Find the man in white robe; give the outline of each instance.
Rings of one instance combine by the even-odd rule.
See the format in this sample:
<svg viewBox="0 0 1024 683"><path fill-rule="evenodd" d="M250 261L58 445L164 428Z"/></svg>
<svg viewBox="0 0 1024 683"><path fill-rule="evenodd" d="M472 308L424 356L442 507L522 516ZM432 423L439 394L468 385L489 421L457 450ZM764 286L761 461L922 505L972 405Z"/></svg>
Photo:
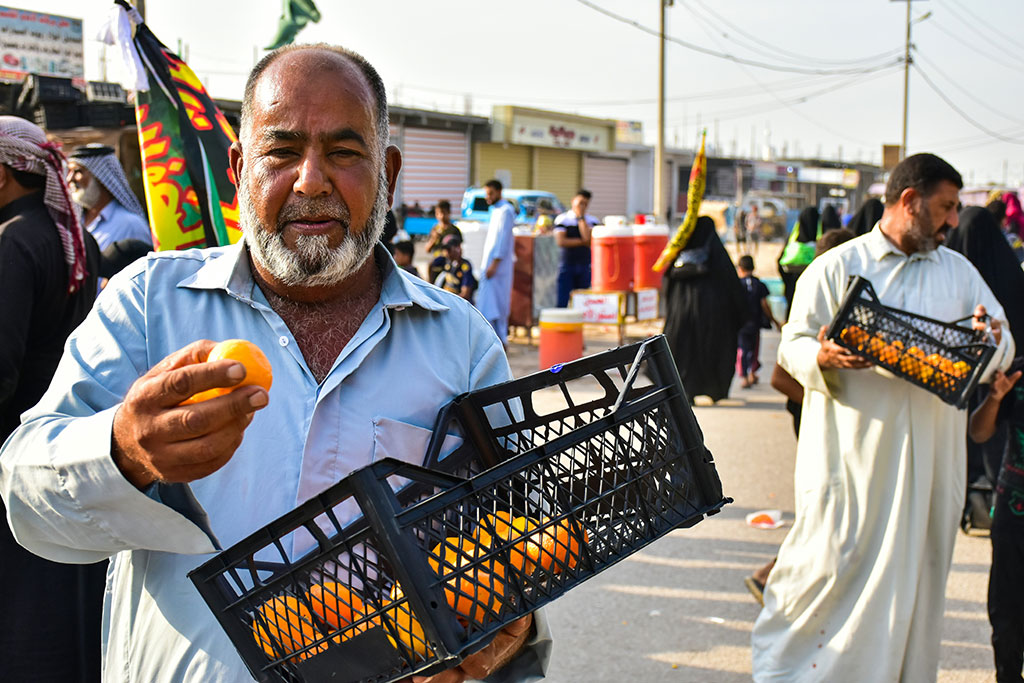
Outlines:
<svg viewBox="0 0 1024 683"><path fill-rule="evenodd" d="M946 228L956 225L960 174L936 155L919 154L902 161L892 173L886 189L886 210L873 231L835 248L813 261L798 281L791 315L782 333L778 362L806 388L795 470L796 523L783 544L764 591L764 607L752 631L754 681L913 682L936 680L946 581L965 492L965 413L823 338L825 328L839 308L849 275L868 278L883 304L948 322L988 310L996 329L1005 313L974 267L959 254L938 245ZM997 367L1006 368L1013 355L1012 335L1004 332L983 380Z"/></svg>
<svg viewBox="0 0 1024 683"><path fill-rule="evenodd" d="M492 326L504 345L507 340L515 257L514 234L514 212L511 202L502 198L502 184L497 180L490 180L485 185L485 195L490 208L490 218L481 265L482 273L479 284L476 306Z"/></svg>

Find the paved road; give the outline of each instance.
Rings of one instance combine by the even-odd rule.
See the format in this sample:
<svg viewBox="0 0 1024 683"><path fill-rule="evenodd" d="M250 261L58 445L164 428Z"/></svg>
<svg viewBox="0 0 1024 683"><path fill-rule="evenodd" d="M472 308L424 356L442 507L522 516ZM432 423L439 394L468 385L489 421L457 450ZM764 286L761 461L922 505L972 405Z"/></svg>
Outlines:
<svg viewBox="0 0 1024 683"><path fill-rule="evenodd" d="M793 468L795 444L790 419L780 396L764 383L742 391L735 382L731 398L714 406L698 404L694 411L716 460L725 491L736 502L690 530L676 531L565 595L548 609L557 639L549 679L560 683L609 682L737 683L751 680L749 633L760 609L742 584L743 577L773 556L793 520ZM958 535L948 590L940 683L993 681L985 601L990 550L988 538ZM786 526L777 530L757 530L745 525L746 513L768 508L783 509ZM517 377L536 370L536 349L521 339L511 344L509 355ZM614 337L611 329L588 329L588 354L612 346ZM779 335L773 332L765 335L762 359L767 364L773 358ZM658 332L656 325L630 327L629 334L641 336Z"/></svg>

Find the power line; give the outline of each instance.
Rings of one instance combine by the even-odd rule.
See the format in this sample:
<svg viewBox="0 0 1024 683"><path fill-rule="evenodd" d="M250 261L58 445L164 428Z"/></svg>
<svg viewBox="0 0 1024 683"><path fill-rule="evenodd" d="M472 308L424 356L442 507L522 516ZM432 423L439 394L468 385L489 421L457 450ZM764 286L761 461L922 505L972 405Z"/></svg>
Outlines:
<svg viewBox="0 0 1024 683"><path fill-rule="evenodd" d="M713 50L669 36L665 36L665 40L689 49L695 51L739 64L775 71L813 75L850 75L874 72L902 62L902 57L886 63L870 67L837 69L811 69L772 64L744 58L730 54ZM641 31L660 38L661 32L645 26L633 20L605 9L588 0L575 0L585 6L620 22L628 24Z"/></svg>
<svg viewBox="0 0 1024 683"><path fill-rule="evenodd" d="M987 110L1011 122L1020 126L1024 126L1024 122L1010 115L1004 113L980 100L976 95L972 93L954 79L947 75L928 59L922 57L919 52L915 50L916 59L921 59L932 70L949 82L955 88L966 95L970 99L983 107Z"/></svg>
<svg viewBox="0 0 1024 683"><path fill-rule="evenodd" d="M986 29L991 31L1014 45L1018 49L1024 49L1024 43L1018 42L1018 39L1000 31L998 27L991 23L985 23L981 18L976 15L971 14L972 17L983 22ZM964 12L970 14L970 11L965 8L967 7L960 7ZM944 0L941 1L943 5L947 6L947 9L951 9Z"/></svg>
<svg viewBox="0 0 1024 683"><path fill-rule="evenodd" d="M902 52L904 48L895 48L873 56L853 59L838 60L807 56L786 50L765 41L756 35L745 30L730 21L700 0L694 0L694 2L722 24L751 41L770 49L777 54L767 54L766 56L804 63L818 63L842 65L851 65L858 64L862 65L866 62L873 62L879 59L892 58ZM726 33L722 32L723 37L729 37Z"/></svg>
<svg viewBox="0 0 1024 683"><path fill-rule="evenodd" d="M984 126L972 118L960 108L939 88L916 63L912 65L928 86L952 109L971 125L990 136L1011 144L1024 145L1024 139L1012 138L992 130Z"/></svg>
<svg viewBox="0 0 1024 683"><path fill-rule="evenodd" d="M1015 71L1019 71L1022 67L1022 63L1012 64L1005 61L1000 57L981 49L976 45L970 45L971 51L988 59L1002 66ZM937 21L933 21L929 23L959 43L963 40L963 36L956 33Z"/></svg>
<svg viewBox="0 0 1024 683"><path fill-rule="evenodd" d="M842 83L832 85L816 91L799 95L787 100L773 98L776 102L775 106L767 105L763 102L729 110L723 110L715 112L701 112L708 118L719 120L729 120L759 113L772 111L783 108L789 108L795 105L803 104L812 99L831 92L863 83L870 80L874 80L892 74L898 67L893 65L888 72L880 72L873 74L857 76ZM674 119L672 123L678 123L679 119ZM847 138L853 141L863 143L852 138ZM812 121L816 125L821 125L816 122Z"/></svg>
<svg viewBox="0 0 1024 683"><path fill-rule="evenodd" d="M802 113L791 104L779 98L777 94L765 87L745 66L740 66L754 82L774 99L798 116L819 128L836 136L856 143L865 146L871 146L873 143L866 142L853 137L846 133L840 132L825 125L820 122L809 117ZM718 39L707 29L706 24L707 20L696 13L689 5L685 5L690 12L695 17L712 40L717 43ZM896 66L896 63L889 66Z"/></svg>
<svg viewBox="0 0 1024 683"><path fill-rule="evenodd" d="M572 106L607 106L648 105L657 103L657 98L633 98L610 100L581 100L558 98L545 98L529 96L515 98L521 101ZM734 99L747 98L760 95L745 85L666 98L667 102L690 102L703 100ZM811 82L807 77L801 76L772 82L765 85L778 90L790 90L802 88L835 78L831 76L821 77ZM445 89L404 83L398 85L402 88L452 96L462 96L466 94L466 90ZM498 101L506 101L513 97L508 93L493 95L472 91L474 99ZM855 75L855 79L863 75Z"/></svg>

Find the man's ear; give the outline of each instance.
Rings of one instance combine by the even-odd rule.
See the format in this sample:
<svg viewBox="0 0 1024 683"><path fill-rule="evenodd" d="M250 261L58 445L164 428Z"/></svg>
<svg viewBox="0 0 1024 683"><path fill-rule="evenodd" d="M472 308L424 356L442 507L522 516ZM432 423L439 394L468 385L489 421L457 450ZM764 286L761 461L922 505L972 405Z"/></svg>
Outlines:
<svg viewBox="0 0 1024 683"><path fill-rule="evenodd" d="M919 192L913 188L907 187L900 195L898 204L910 215L916 215L920 208L920 202L921 196Z"/></svg>
<svg viewBox="0 0 1024 683"><path fill-rule="evenodd" d="M243 165L242 149L240 141L235 141L229 148L229 166L232 170L236 186L240 183L241 173Z"/></svg>
<svg viewBox="0 0 1024 683"><path fill-rule="evenodd" d="M396 189L398 176L402 166L402 157L401 152L396 146L390 145L387 149L385 155L385 160L388 188L388 207L393 205L395 189Z"/></svg>

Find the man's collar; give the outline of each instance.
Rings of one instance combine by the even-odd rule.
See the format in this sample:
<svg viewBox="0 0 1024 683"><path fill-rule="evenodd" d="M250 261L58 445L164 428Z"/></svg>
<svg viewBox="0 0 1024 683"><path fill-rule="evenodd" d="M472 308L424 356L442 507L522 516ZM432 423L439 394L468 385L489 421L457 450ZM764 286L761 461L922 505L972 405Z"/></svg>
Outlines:
<svg viewBox="0 0 1024 683"><path fill-rule="evenodd" d="M935 262L939 261L938 248L932 250L915 252L909 256L901 250L881 231L880 222L866 235L866 245L869 252L877 261L881 261L890 254L913 260L926 259Z"/></svg>
<svg viewBox="0 0 1024 683"><path fill-rule="evenodd" d="M249 300L253 294L254 283L247 251L243 239L236 244L224 248L224 254L217 258L209 259L197 272L179 282L177 286L194 289L222 289L238 299ZM391 256L381 243L376 243L373 255L382 271L382 286L380 299L385 308L402 308L415 305L430 311L445 311L450 308L430 298L419 288L405 280Z"/></svg>

